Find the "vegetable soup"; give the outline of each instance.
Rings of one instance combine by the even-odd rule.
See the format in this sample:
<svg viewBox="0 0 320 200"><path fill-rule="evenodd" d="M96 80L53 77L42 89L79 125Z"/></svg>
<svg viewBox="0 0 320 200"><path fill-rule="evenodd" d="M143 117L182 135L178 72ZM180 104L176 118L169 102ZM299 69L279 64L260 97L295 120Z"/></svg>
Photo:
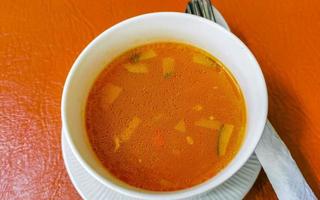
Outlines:
<svg viewBox="0 0 320 200"><path fill-rule="evenodd" d="M246 112L244 97L235 79L222 63L206 52L195 47L181 43L162 42L145 45L129 50L113 60L99 76L95 82L88 97L85 116L87 132L91 145L102 164L116 177L126 183L139 188L155 191L171 191L188 188L206 181L215 175L231 161L239 150L245 134Z"/></svg>

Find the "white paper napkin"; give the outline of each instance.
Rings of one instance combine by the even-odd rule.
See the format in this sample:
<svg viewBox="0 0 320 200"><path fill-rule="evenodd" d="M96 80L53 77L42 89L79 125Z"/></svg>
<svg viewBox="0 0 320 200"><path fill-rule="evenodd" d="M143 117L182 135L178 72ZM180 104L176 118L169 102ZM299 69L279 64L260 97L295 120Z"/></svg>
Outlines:
<svg viewBox="0 0 320 200"><path fill-rule="evenodd" d="M312 200L317 199L304 178L299 169L296 163L293 159L287 147L280 138L275 130L269 121L267 121L264 131L263 135L255 151L256 154L274 189L279 199L288 200Z"/></svg>

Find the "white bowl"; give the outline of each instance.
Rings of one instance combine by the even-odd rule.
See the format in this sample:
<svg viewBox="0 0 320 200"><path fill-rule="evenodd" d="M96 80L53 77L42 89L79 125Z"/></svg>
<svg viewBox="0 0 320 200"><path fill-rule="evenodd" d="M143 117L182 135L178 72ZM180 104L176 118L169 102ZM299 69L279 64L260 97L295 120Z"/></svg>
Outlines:
<svg viewBox="0 0 320 200"><path fill-rule="evenodd" d="M67 140L76 158L86 170L94 177L109 188L128 196L143 199L178 199L190 197L207 191L221 184L229 178L242 167L254 151L257 144L262 134L266 121L268 107L266 86L262 72L256 60L248 48L234 35L211 21L196 16L180 13L164 12L162 13L154 13L142 15L124 21L103 32L86 47L79 56L73 65L69 73L63 90L61 111L62 113L62 121ZM87 97L92 85L98 76L110 61L123 52L133 47L156 41L174 41L187 43L205 50L216 57L225 64L237 80L241 88L245 98L247 111L247 129L243 144L234 159L221 171L215 176L203 183L190 188L171 192L153 192L133 187L116 178L108 172L98 159L91 147L86 133L85 124L85 109Z"/></svg>

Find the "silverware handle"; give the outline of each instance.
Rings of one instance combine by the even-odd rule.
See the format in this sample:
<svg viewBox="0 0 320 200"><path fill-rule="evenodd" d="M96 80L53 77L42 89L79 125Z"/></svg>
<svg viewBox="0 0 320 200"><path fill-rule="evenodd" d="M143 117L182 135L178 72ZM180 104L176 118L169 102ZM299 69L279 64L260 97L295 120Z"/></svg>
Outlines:
<svg viewBox="0 0 320 200"><path fill-rule="evenodd" d="M275 130L269 121L267 121L262 137L256 148L255 152L261 164L277 195L279 199L290 200L312 200L317 199L306 181L300 171L296 163L292 157L287 147L280 138Z"/></svg>

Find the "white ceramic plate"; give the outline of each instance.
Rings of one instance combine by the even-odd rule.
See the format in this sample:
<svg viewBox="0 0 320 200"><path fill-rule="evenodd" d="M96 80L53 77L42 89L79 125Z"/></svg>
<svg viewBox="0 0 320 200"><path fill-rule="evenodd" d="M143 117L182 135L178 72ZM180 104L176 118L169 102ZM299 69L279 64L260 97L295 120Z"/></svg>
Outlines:
<svg viewBox="0 0 320 200"><path fill-rule="evenodd" d="M93 177L86 171L76 159L67 143L65 136L62 131L62 148L63 156L66 168L72 182L76 189L83 199L92 200L102 200L107 199L114 200L112 199L121 200L135 200L134 198L128 197L118 193L108 188ZM255 154L253 154L243 167L233 176L224 183L216 188L208 192L197 197L186 199L187 200L232 200L243 199L248 192L251 188L255 181L261 169L261 166ZM218 10L214 8L215 17L218 24L230 31L228 24L226 22Z"/></svg>
<svg viewBox="0 0 320 200"><path fill-rule="evenodd" d="M76 189L83 199L90 200L137 200L123 195L111 190L97 180L93 177L87 172L85 170L78 161L77 161L70 148L63 133L62 134L62 148L63 156L66 168L72 182ZM205 200L234 200L241 199L245 196L252 186L256 179L261 169L261 165L254 153L247 162L237 173L224 183L216 188L198 197L186 199L187 200L194 200L198 199Z"/></svg>

